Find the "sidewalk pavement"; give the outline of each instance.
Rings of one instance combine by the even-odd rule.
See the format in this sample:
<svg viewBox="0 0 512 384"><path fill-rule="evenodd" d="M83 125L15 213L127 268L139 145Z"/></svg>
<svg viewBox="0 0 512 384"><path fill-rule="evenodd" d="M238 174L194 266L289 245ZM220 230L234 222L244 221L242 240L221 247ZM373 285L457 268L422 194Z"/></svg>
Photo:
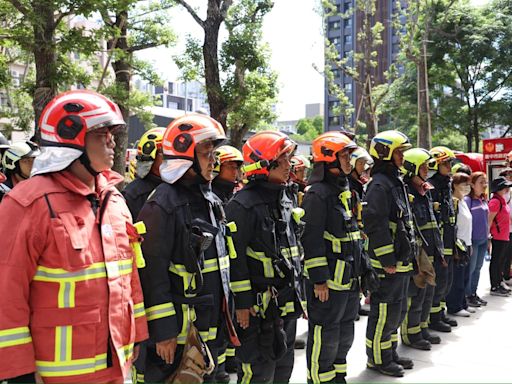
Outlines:
<svg viewBox="0 0 512 384"><path fill-rule="evenodd" d="M367 317L363 316L355 325L355 336L353 345L348 355L348 383L368 382L439 383L512 383L512 356L510 352L512 344L512 296L504 297L489 296L489 262L485 262L482 269L478 292L479 296L488 301L487 307L476 308L477 312L469 318L454 317L459 325L453 328L451 333L436 333L443 339L440 345L433 345L431 351L419 351L399 344L398 354L414 359L414 369L405 371L404 378L395 378L381 375L366 368L365 336ZM292 383L306 383L306 363L305 350L295 350L295 364L291 380ZM298 336L307 331L307 322L300 318L298 326Z"/></svg>

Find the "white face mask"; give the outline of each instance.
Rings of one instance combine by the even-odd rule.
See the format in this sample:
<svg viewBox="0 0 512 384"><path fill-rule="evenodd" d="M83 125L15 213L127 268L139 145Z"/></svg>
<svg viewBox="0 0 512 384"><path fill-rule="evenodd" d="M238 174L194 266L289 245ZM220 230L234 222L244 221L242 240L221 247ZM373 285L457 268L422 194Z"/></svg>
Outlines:
<svg viewBox="0 0 512 384"><path fill-rule="evenodd" d="M464 196L469 195L471 191L471 187L469 185L465 185L460 187L461 191Z"/></svg>

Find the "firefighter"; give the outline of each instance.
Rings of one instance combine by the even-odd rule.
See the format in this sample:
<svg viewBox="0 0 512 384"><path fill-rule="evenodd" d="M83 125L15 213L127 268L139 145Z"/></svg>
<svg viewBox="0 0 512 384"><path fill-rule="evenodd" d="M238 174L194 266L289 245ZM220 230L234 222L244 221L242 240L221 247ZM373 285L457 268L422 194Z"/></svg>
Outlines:
<svg viewBox="0 0 512 384"><path fill-rule="evenodd" d="M249 138L243 147L246 174L249 182L228 204L226 209L228 220L235 223L238 230L232 234L237 256L231 260L231 287L234 294L237 327L241 345L236 352L239 382L269 383L273 382L288 383L293 369L296 322L305 307L302 280L302 271L297 234L301 226L299 210L293 208L293 204L286 191L291 165L291 160L296 144L284 134L276 131L262 131Z"/></svg>
<svg viewBox="0 0 512 384"><path fill-rule="evenodd" d="M405 369L413 368L413 363L410 359L397 356L396 349L398 339L397 330L405 316L407 305L407 294L410 272L412 268L411 259L415 245L415 237L413 232L411 211L405 187L399 175L399 170L403 163L403 152L412 147L408 139L403 133L391 130L379 133L372 139L369 152L376 162L372 170L372 178L368 185L363 206L363 220L365 232L368 237L368 248L372 265L379 272L380 284L378 290L372 292L371 303L366 335L366 343L368 360L367 367L386 375L402 377Z"/></svg>
<svg viewBox="0 0 512 384"><path fill-rule="evenodd" d="M454 204L452 196L451 179L451 172L452 162L456 157L452 150L446 147L438 146L429 150L434 159L430 162L430 170L435 174L427 180L432 184L434 188L431 192L434 203L436 217L441 233L443 245L443 258L434 259L434 265L436 273L436 284L430 313L429 328L441 332L451 332L451 326L458 326L455 320L447 318L445 314L445 297L450 290L453 278L453 253L455 245L455 234L456 216Z"/></svg>
<svg viewBox="0 0 512 384"><path fill-rule="evenodd" d="M162 141L165 128L159 127L148 130L143 134L137 146L136 167L136 179L127 185L122 192L132 215L135 220L151 192L162 182L159 169L163 159L162 150Z"/></svg>
<svg viewBox="0 0 512 384"><path fill-rule="evenodd" d="M215 177L212 182L212 191L221 199L224 207L233 196L236 189L241 182L241 167L243 164L243 155L237 148L228 145L224 145L217 148L215 152L216 160L216 164L214 170ZM222 337L219 341L218 369L215 378L216 382L221 383L225 383L229 382L229 373L236 373L235 350L234 346L227 344L227 337Z"/></svg>
<svg viewBox="0 0 512 384"><path fill-rule="evenodd" d="M224 131L220 123L208 116L200 114L188 114L174 120L165 131L163 139L163 161L160 167L160 174L163 181L155 190L141 210L139 219L145 222L147 232L142 247L147 266L140 271L146 307L150 339L147 344L145 365L138 380L148 382L162 382L177 374L182 359L190 360L193 356L183 356L188 332L193 323L211 352L213 361L216 365L216 341L219 328L223 327L227 308L226 300L229 295L229 260L224 241L225 226L224 213L221 202L211 191L215 158L214 151L225 139ZM200 375L210 373L205 370Z"/></svg>
<svg viewBox="0 0 512 384"><path fill-rule="evenodd" d="M357 193L359 199L362 200L364 196L364 186L369 182L371 170L373 166L374 162L372 158L367 151L367 150L359 146L354 152L352 152L350 160L352 168L349 179L350 184L350 188Z"/></svg>
<svg viewBox="0 0 512 384"><path fill-rule="evenodd" d="M302 240L305 253L305 267L308 278L306 284L306 293L308 305L308 337L307 350L308 382L314 383L331 382L341 383L345 381L347 369L346 357L354 339L354 323L359 307L359 278L362 272L361 261L362 248L361 235L356 218L358 200L352 198L347 175L351 173L350 155L358 146L341 132L327 132L316 138L312 144L314 168L309 181L310 187L306 193L303 205L305 212L304 220L306 224Z"/></svg>
<svg viewBox="0 0 512 384"><path fill-rule="evenodd" d="M0 202L4 195L20 182L29 178L35 157L41 154L38 145L29 141L23 142L19 141L12 144L5 152L2 158L2 163L6 178L6 180L0 184Z"/></svg>
<svg viewBox="0 0 512 384"><path fill-rule="evenodd" d="M428 177L428 165L432 157L427 150L420 148L414 148L404 152L404 163L403 167L404 179L411 197L410 197L415 226L418 234L418 254L414 255L413 263L415 271L409 284L407 308L407 314L401 325L401 336L403 344L419 350L431 350L431 344L439 344L440 340L438 336L430 334L426 328L434 291L435 277L433 265L434 259L442 259L442 243L436 219L433 210L433 205L431 195L432 185L426 181Z"/></svg>
<svg viewBox="0 0 512 384"><path fill-rule="evenodd" d="M216 164L214 170L215 177L212 182L212 190L222 201L224 205L233 197L235 191L241 182L241 168L243 164L243 155L237 148L227 145L223 145L216 149Z"/></svg>
<svg viewBox="0 0 512 384"><path fill-rule="evenodd" d="M16 382L34 382L34 371L47 383L123 382L138 348L133 345L147 338L147 327L141 289L128 233L132 227L130 214L122 196L115 187L124 178L111 170L114 158L114 131L127 127L118 106L103 96L91 91L77 90L59 94L43 109L40 122L42 154L35 159L30 178L11 191L0 205L0 216L10 218L1 222L0 291L0 335L0 380L17 377Z"/></svg>

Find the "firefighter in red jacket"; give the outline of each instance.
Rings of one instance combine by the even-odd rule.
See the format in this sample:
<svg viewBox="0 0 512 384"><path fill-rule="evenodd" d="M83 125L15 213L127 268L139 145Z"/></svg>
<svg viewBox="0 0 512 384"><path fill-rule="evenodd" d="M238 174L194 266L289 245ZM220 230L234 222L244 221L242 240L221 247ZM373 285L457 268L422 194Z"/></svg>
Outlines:
<svg viewBox="0 0 512 384"><path fill-rule="evenodd" d="M118 106L95 92L81 90L63 93L54 98L43 111L40 122L42 154L35 160L31 177L6 196L0 207L0 216L10 218L1 222L0 261L0 378L20 382L33 382L36 371L45 383L69 383L124 382L136 350L134 344L147 338L146 320L140 285L128 232L131 228L131 216L121 195L114 187L124 179L112 171L115 144L112 131L126 127Z"/></svg>

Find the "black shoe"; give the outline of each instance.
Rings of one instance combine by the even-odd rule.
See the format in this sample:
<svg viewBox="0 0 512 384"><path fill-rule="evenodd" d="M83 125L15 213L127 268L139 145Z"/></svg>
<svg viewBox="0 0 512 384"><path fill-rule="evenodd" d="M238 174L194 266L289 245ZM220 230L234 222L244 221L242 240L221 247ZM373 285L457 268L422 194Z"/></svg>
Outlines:
<svg viewBox="0 0 512 384"><path fill-rule="evenodd" d="M479 301L478 296L474 295L472 295L467 298L467 302L468 306L473 307L480 307L487 304L483 304Z"/></svg>
<svg viewBox="0 0 512 384"><path fill-rule="evenodd" d="M428 340L422 339L421 340L408 344L404 343L402 344L415 349L428 351L431 350L431 344Z"/></svg>
<svg viewBox="0 0 512 384"><path fill-rule="evenodd" d="M430 342L430 344L440 344L441 342L441 338L437 335L432 334L425 328L423 328L422 331L422 338Z"/></svg>
<svg viewBox="0 0 512 384"><path fill-rule="evenodd" d="M456 327L458 324L456 320L443 316L441 321L445 323L446 324L450 325L452 327Z"/></svg>
<svg viewBox="0 0 512 384"><path fill-rule="evenodd" d="M488 302L487 301L482 299L477 295L475 295L476 300L478 301L481 306L486 306Z"/></svg>
<svg viewBox="0 0 512 384"><path fill-rule="evenodd" d="M494 296L508 297L509 296L509 292L504 289L500 286L496 287L491 288L491 290L490 294Z"/></svg>
<svg viewBox="0 0 512 384"><path fill-rule="evenodd" d="M396 363L393 361L385 365L377 365L369 361L367 363L367 368L370 369L375 370L382 374L395 377L403 377L404 375L404 368L400 365Z"/></svg>
<svg viewBox="0 0 512 384"><path fill-rule="evenodd" d="M295 340L294 349L300 350L301 349L305 349L306 345L306 341L302 339L297 339Z"/></svg>
<svg viewBox="0 0 512 384"><path fill-rule="evenodd" d="M440 332L444 332L447 333L451 332L451 326L441 321L437 321L439 322L431 323L429 324L429 328L436 331Z"/></svg>
<svg viewBox="0 0 512 384"><path fill-rule="evenodd" d="M397 364L403 367L403 369L412 369L414 366L413 360L407 357L401 357L396 354L396 352L395 352L393 357L393 361Z"/></svg>
<svg viewBox="0 0 512 384"><path fill-rule="evenodd" d="M229 383L230 379L230 378L229 374L225 371L220 371L219 373L218 371L215 377L215 382L218 383L222 383L224 384Z"/></svg>

